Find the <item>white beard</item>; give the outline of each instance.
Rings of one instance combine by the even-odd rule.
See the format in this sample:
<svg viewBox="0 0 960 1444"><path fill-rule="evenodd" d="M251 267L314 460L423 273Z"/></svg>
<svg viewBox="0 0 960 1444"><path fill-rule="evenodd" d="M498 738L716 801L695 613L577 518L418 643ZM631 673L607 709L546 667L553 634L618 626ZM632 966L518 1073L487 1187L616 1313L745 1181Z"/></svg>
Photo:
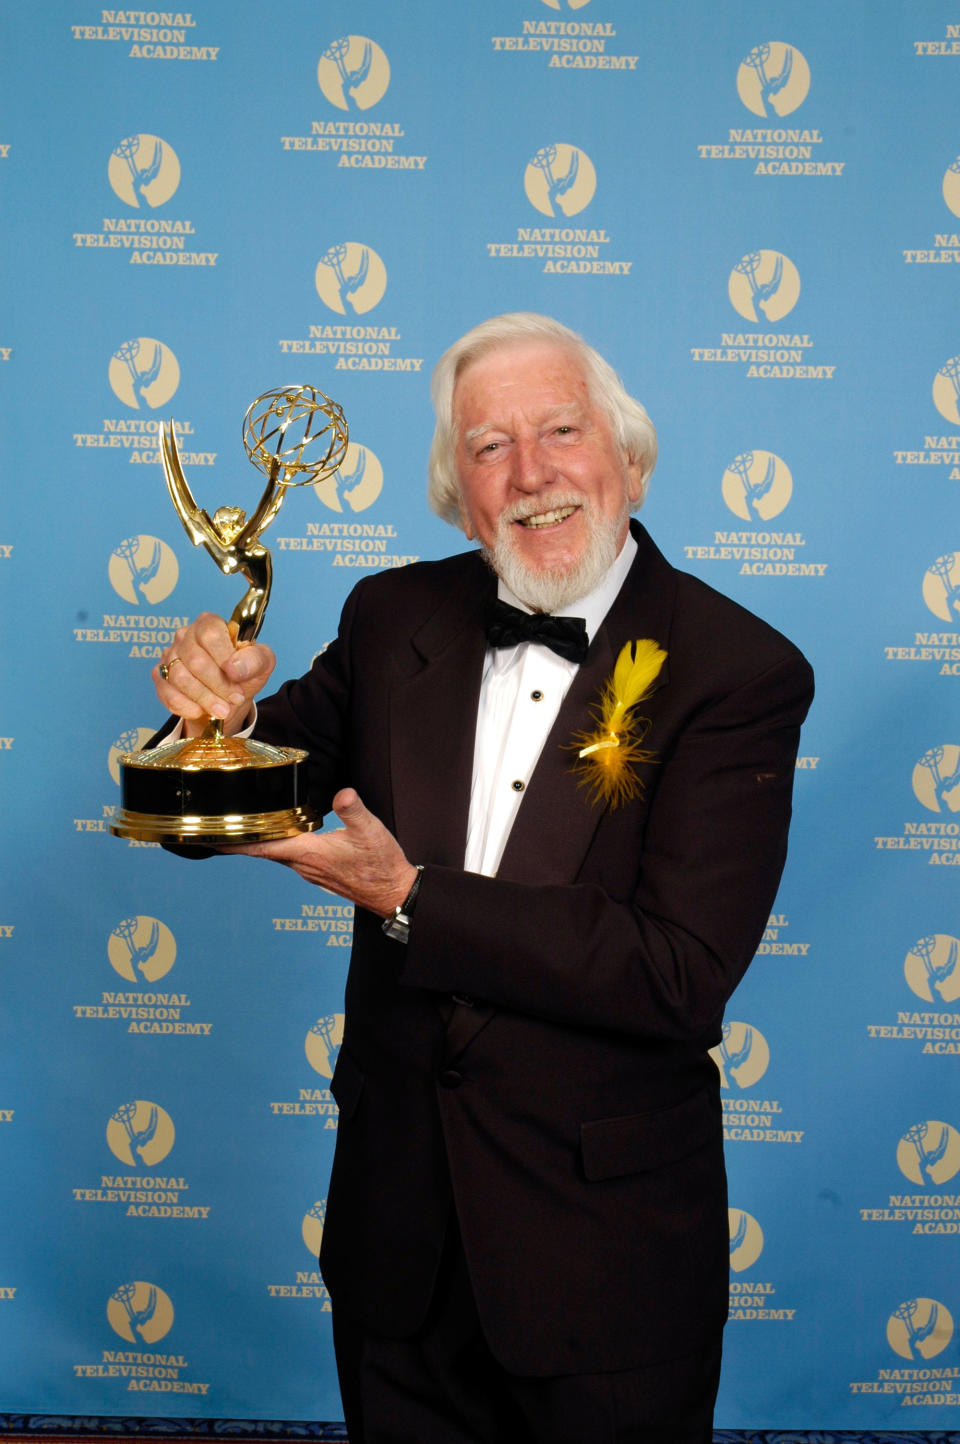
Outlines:
<svg viewBox="0 0 960 1444"><path fill-rule="evenodd" d="M550 498L550 507L557 508L572 504L581 506L588 526L588 539L582 555L568 566L537 569L529 566L516 552L513 526L519 518L545 509L542 501L535 505L519 503L500 517L494 547L482 549L484 558L515 596L536 612L554 613L585 596L597 587L614 563L620 550L618 542L628 511L626 503L620 516L610 520L597 515L591 503L581 496L566 498Z"/></svg>

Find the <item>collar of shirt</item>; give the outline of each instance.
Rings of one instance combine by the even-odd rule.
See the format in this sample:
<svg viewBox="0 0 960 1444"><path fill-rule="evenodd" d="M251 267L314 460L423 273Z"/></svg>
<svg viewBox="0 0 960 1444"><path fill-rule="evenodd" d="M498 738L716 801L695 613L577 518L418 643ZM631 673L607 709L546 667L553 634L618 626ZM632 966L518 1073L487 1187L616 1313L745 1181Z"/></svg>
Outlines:
<svg viewBox="0 0 960 1444"><path fill-rule="evenodd" d="M478 711L465 866L466 870L494 875L525 790L578 665L560 657L543 645L523 642L512 648L487 648ZM583 616L591 641L623 585L638 548L630 533L613 566L597 588L556 614ZM498 597L525 611L531 611L501 581L498 585Z"/></svg>

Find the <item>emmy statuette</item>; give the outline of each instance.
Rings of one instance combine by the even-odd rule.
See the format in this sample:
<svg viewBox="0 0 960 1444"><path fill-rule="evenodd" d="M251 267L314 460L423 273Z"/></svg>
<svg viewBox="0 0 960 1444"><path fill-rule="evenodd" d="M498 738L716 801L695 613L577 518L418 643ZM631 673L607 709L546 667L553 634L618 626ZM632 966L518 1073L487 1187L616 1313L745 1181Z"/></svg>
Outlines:
<svg viewBox="0 0 960 1444"><path fill-rule="evenodd" d="M202 735L127 754L120 758L121 804L109 829L113 834L142 841L171 842L212 846L271 840L314 830L322 821L308 806L302 765L308 755L302 750L224 736L221 721L209 718ZM324 480L340 466L348 445L348 430L340 405L309 385L269 390L254 401L244 417L243 442L249 460L267 476L266 486L250 519L239 507L221 506L212 518L196 504L182 468L172 420L159 428L163 468L172 503L193 545L202 545L225 575L240 574L249 585L230 617L238 646L255 640L260 630L271 590L272 560L260 537L277 515L288 488Z"/></svg>

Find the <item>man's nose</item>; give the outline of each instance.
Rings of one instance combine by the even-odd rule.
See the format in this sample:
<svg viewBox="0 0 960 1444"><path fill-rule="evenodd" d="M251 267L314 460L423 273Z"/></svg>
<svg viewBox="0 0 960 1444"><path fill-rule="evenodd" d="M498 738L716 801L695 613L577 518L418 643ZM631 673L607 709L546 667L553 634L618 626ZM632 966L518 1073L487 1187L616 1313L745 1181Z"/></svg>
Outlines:
<svg viewBox="0 0 960 1444"><path fill-rule="evenodd" d="M512 481L516 490L526 493L535 493L552 481L555 473L540 439L535 438L528 440L518 439L514 453L515 463Z"/></svg>

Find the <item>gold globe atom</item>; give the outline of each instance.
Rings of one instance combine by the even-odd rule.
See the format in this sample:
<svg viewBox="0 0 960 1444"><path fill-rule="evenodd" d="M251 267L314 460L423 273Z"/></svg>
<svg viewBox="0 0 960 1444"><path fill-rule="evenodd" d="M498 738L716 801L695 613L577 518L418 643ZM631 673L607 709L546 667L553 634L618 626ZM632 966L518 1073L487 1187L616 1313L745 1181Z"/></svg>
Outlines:
<svg viewBox="0 0 960 1444"><path fill-rule="evenodd" d="M347 424L341 406L315 387L303 385L275 389L264 393L249 406L243 421L243 444L249 459L268 476L276 470L276 482L282 486L297 486L322 481L337 470L345 457L349 437Z"/></svg>

